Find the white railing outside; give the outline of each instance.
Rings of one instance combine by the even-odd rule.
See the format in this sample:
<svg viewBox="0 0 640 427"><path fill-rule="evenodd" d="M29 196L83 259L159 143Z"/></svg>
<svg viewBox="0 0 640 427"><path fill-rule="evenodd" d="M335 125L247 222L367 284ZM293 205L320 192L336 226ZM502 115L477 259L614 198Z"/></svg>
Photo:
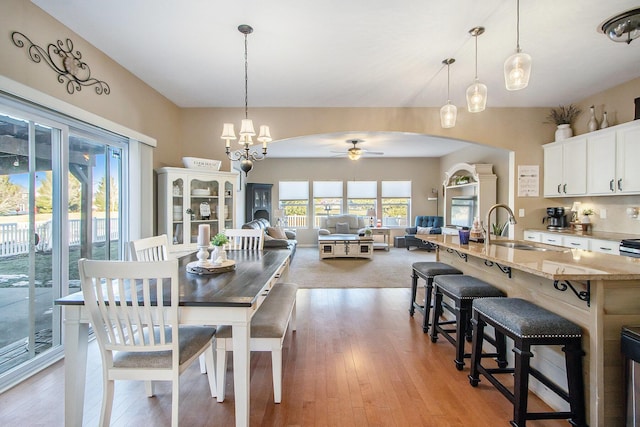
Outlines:
<svg viewBox="0 0 640 427"><path fill-rule="evenodd" d="M298 215L289 215L284 217L284 219L286 227L291 228L306 228L307 226L307 218L306 216Z"/></svg>
<svg viewBox="0 0 640 427"><path fill-rule="evenodd" d="M28 223L6 223L0 225L0 257L4 257L28 253L30 240ZM47 251L52 249L52 236L51 221L36 223L35 232L37 236L36 250L41 251ZM92 242L105 242L106 238L106 220L103 218L94 218L92 221ZM81 242L81 219L69 220L68 231L69 229L69 246L79 246ZM110 218L110 240L118 240L119 236L119 218Z"/></svg>

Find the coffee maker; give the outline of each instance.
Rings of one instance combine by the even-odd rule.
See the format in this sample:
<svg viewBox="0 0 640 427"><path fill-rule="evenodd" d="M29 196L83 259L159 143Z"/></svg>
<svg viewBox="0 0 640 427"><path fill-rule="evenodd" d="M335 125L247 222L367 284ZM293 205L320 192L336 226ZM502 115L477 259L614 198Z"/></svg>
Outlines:
<svg viewBox="0 0 640 427"><path fill-rule="evenodd" d="M568 228L568 221L566 216L564 207L548 207L546 210L547 216L543 220L543 224L546 220L548 230L562 230Z"/></svg>

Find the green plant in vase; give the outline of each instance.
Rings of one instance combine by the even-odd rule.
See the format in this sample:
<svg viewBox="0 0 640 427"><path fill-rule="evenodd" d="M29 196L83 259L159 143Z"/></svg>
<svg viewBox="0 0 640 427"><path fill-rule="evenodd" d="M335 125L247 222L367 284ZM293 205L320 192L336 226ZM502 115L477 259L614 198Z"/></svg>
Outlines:
<svg viewBox="0 0 640 427"><path fill-rule="evenodd" d="M219 247L224 245L228 243L228 239L226 235L223 233L217 233L211 240L211 244L214 246Z"/></svg>
<svg viewBox="0 0 640 427"><path fill-rule="evenodd" d="M508 222L507 220L506 222L502 224L498 223L494 223L491 225L492 229L492 234L496 236L501 236Z"/></svg>

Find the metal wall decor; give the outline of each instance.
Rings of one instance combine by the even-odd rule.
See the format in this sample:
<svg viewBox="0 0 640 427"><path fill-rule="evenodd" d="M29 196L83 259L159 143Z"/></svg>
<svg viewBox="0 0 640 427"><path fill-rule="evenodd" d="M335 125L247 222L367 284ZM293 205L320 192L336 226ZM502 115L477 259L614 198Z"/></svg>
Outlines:
<svg viewBox="0 0 640 427"><path fill-rule="evenodd" d="M89 65L82 61L82 55L80 51L73 51L73 42L68 38L65 42L58 40L56 44L50 43L46 49L35 44L26 36L20 32L14 31L11 35L12 40L15 45L20 48L26 47L29 54L29 58L36 63L43 61L53 70L58 74L57 80L62 84L66 84L66 89L69 94L73 94L76 91L81 91L83 86L93 86L97 95L108 95L110 92L110 86L105 82L92 77Z"/></svg>

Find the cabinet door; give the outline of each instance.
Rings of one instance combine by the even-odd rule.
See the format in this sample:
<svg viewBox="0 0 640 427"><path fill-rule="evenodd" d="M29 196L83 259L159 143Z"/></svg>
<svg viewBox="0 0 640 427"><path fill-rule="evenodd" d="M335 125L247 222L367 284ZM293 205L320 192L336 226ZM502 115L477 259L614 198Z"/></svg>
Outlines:
<svg viewBox="0 0 640 427"><path fill-rule="evenodd" d="M541 238L542 243L548 244L550 245L563 246L564 242L562 236L558 234L552 234L542 233Z"/></svg>
<svg viewBox="0 0 640 427"><path fill-rule="evenodd" d="M618 175L616 183L616 190L620 193L640 193L640 167L638 167L638 159L640 159L640 127L635 127L617 131L617 169Z"/></svg>
<svg viewBox="0 0 640 427"><path fill-rule="evenodd" d="M587 142L586 137L571 140L563 144L563 178L564 182L562 188L562 192L566 195L586 195L587 185L586 173L587 169Z"/></svg>
<svg viewBox="0 0 640 427"><path fill-rule="evenodd" d="M587 144L587 169L588 173L587 180L587 193L595 195L608 195L616 192L616 136L614 132L605 132L593 137L588 137Z"/></svg>
<svg viewBox="0 0 640 427"><path fill-rule="evenodd" d="M190 176L188 183L188 194L189 206L192 212L190 218L185 218L185 233L189 233L185 237L186 243L196 244L197 240L199 225L207 223L210 227L210 231L211 237L221 231L219 217L220 213L219 208L219 196L221 190L219 180L205 176Z"/></svg>
<svg viewBox="0 0 640 427"><path fill-rule="evenodd" d="M563 236L563 246L578 249L589 250L589 239L585 238L576 237L570 236Z"/></svg>
<svg viewBox="0 0 640 427"><path fill-rule="evenodd" d="M528 231L524 231L524 240L536 242L541 242L542 240L542 234L538 232Z"/></svg>
<svg viewBox="0 0 640 427"><path fill-rule="evenodd" d="M220 217L221 219L220 223L223 229L231 229L235 228L235 187L234 183L228 180L224 180L222 185L224 188L224 195L219 199L223 202L221 208Z"/></svg>
<svg viewBox="0 0 640 427"><path fill-rule="evenodd" d="M544 195L548 197L562 196L563 174L563 146L560 144L543 147L544 161L544 182L543 186L544 190Z"/></svg>
<svg viewBox="0 0 640 427"><path fill-rule="evenodd" d="M596 239L591 239L590 245L591 251L606 253L617 255L619 255L619 248L620 242Z"/></svg>

